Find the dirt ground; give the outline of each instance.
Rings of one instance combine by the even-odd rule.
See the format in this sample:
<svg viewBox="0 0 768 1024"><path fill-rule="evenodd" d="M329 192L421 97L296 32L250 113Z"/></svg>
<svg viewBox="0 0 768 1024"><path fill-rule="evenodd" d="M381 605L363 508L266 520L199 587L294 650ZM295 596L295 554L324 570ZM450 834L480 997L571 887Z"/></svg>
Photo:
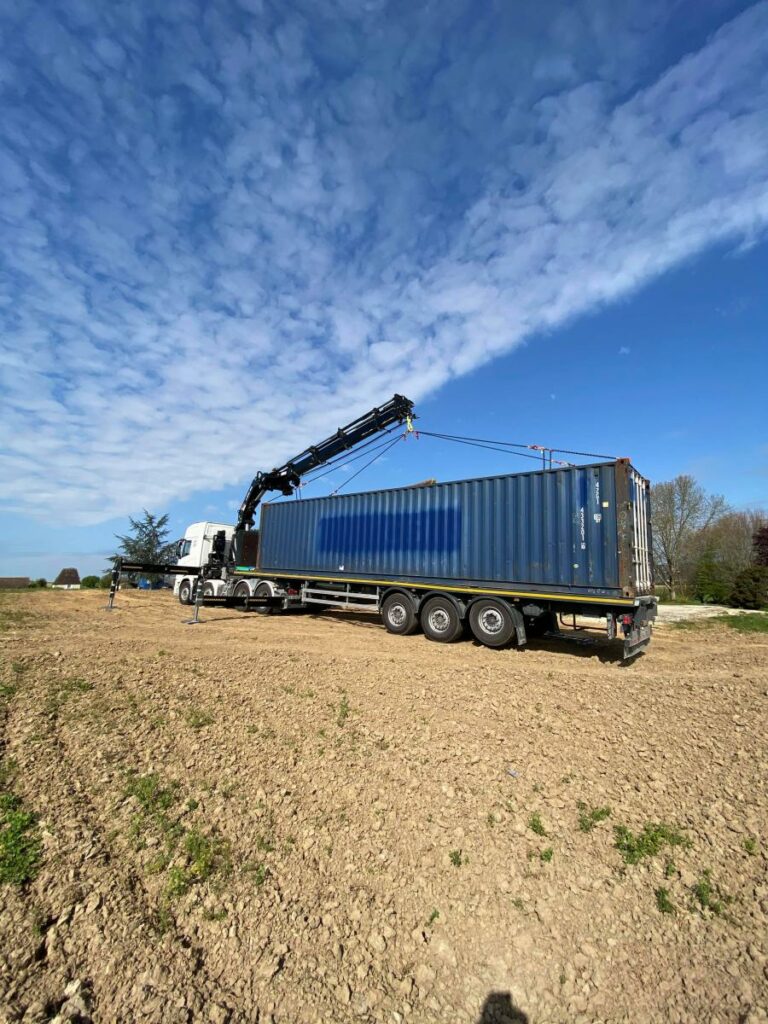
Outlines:
<svg viewBox="0 0 768 1024"><path fill-rule="evenodd" d="M121 593L114 613L103 612L103 592L41 593L2 596L3 764L13 790L38 816L43 848L36 878L24 885L3 885L0 930L0 1020L124 1022L484 1022L763 1022L768 1001L768 795L767 791L768 644L764 635L742 635L718 624L687 630L662 625L647 654L624 667L607 651L554 644L494 652L468 641L450 646L388 635L374 619L334 614L269 617L205 608L203 625L183 625L188 614L168 594Z"/></svg>

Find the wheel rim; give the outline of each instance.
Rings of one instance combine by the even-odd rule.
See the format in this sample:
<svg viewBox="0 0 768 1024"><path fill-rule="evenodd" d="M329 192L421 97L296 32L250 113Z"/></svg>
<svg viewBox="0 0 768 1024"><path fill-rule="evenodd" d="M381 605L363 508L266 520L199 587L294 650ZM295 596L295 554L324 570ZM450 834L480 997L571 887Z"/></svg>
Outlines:
<svg viewBox="0 0 768 1024"><path fill-rule="evenodd" d="M407 616L405 606L399 603L391 605L388 611L388 617L391 624L398 627L404 625Z"/></svg>
<svg viewBox="0 0 768 1024"><path fill-rule="evenodd" d="M501 632L504 625L504 619L501 613L495 608L485 608L479 617L479 623L483 632L489 635L495 635Z"/></svg>
<svg viewBox="0 0 768 1024"><path fill-rule="evenodd" d="M435 633L442 633L447 631L450 625L450 617L447 611L442 608L433 609L429 614L428 619L430 627Z"/></svg>

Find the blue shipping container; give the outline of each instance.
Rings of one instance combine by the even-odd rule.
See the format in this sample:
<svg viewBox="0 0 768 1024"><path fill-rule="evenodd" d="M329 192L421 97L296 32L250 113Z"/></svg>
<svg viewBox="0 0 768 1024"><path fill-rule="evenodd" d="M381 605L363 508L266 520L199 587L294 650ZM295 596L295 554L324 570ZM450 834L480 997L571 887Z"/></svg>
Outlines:
<svg viewBox="0 0 768 1024"><path fill-rule="evenodd" d="M520 595L563 595L624 600L652 592L648 483L624 460L613 462L313 499L274 502L262 506L258 569L264 576L384 584L399 582L421 587L435 586L485 590Z"/></svg>

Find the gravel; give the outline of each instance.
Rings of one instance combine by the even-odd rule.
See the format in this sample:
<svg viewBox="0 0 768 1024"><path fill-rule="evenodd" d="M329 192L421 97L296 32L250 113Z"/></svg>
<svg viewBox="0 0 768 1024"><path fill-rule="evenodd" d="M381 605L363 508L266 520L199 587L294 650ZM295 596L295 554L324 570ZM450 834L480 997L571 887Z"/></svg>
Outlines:
<svg viewBox="0 0 768 1024"><path fill-rule="evenodd" d="M2 682L16 681L2 723L3 760L16 762L12 788L38 816L44 846L40 872L25 888L5 887L0 936L0 1020L341 1022L523 1020L532 1022L764 1021L768 995L768 806L765 771L768 646L760 635L741 636L716 624L703 633L659 627L648 653L625 667L604 649L533 644L526 651L492 651L468 642L447 646L389 635L371 618L333 613L272 618L206 608L201 626L183 626L185 612L167 594L123 592L109 615L98 592L40 593L2 597L27 606L33 617L2 632ZM689 840L627 866L613 843L617 824L634 832L662 822ZM154 777L170 794L166 808L125 795L127 772ZM579 802L611 812L588 832L579 830ZM708 877L720 911L698 905L693 888ZM202 853L194 865L180 852L192 832ZM675 913L660 914L654 893L666 888ZM167 896L173 870L187 872L178 895ZM547 836L527 827L536 812Z"/></svg>

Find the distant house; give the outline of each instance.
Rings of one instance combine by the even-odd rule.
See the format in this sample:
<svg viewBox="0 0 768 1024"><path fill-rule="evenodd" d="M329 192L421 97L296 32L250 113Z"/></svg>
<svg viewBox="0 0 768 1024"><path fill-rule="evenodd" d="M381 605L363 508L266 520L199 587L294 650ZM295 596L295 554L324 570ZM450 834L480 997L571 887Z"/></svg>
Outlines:
<svg viewBox="0 0 768 1024"><path fill-rule="evenodd" d="M80 589L80 579L79 574L76 568L63 568L51 586L60 589Z"/></svg>
<svg viewBox="0 0 768 1024"><path fill-rule="evenodd" d="M0 589L21 589L29 587L31 582L28 577L0 577Z"/></svg>

